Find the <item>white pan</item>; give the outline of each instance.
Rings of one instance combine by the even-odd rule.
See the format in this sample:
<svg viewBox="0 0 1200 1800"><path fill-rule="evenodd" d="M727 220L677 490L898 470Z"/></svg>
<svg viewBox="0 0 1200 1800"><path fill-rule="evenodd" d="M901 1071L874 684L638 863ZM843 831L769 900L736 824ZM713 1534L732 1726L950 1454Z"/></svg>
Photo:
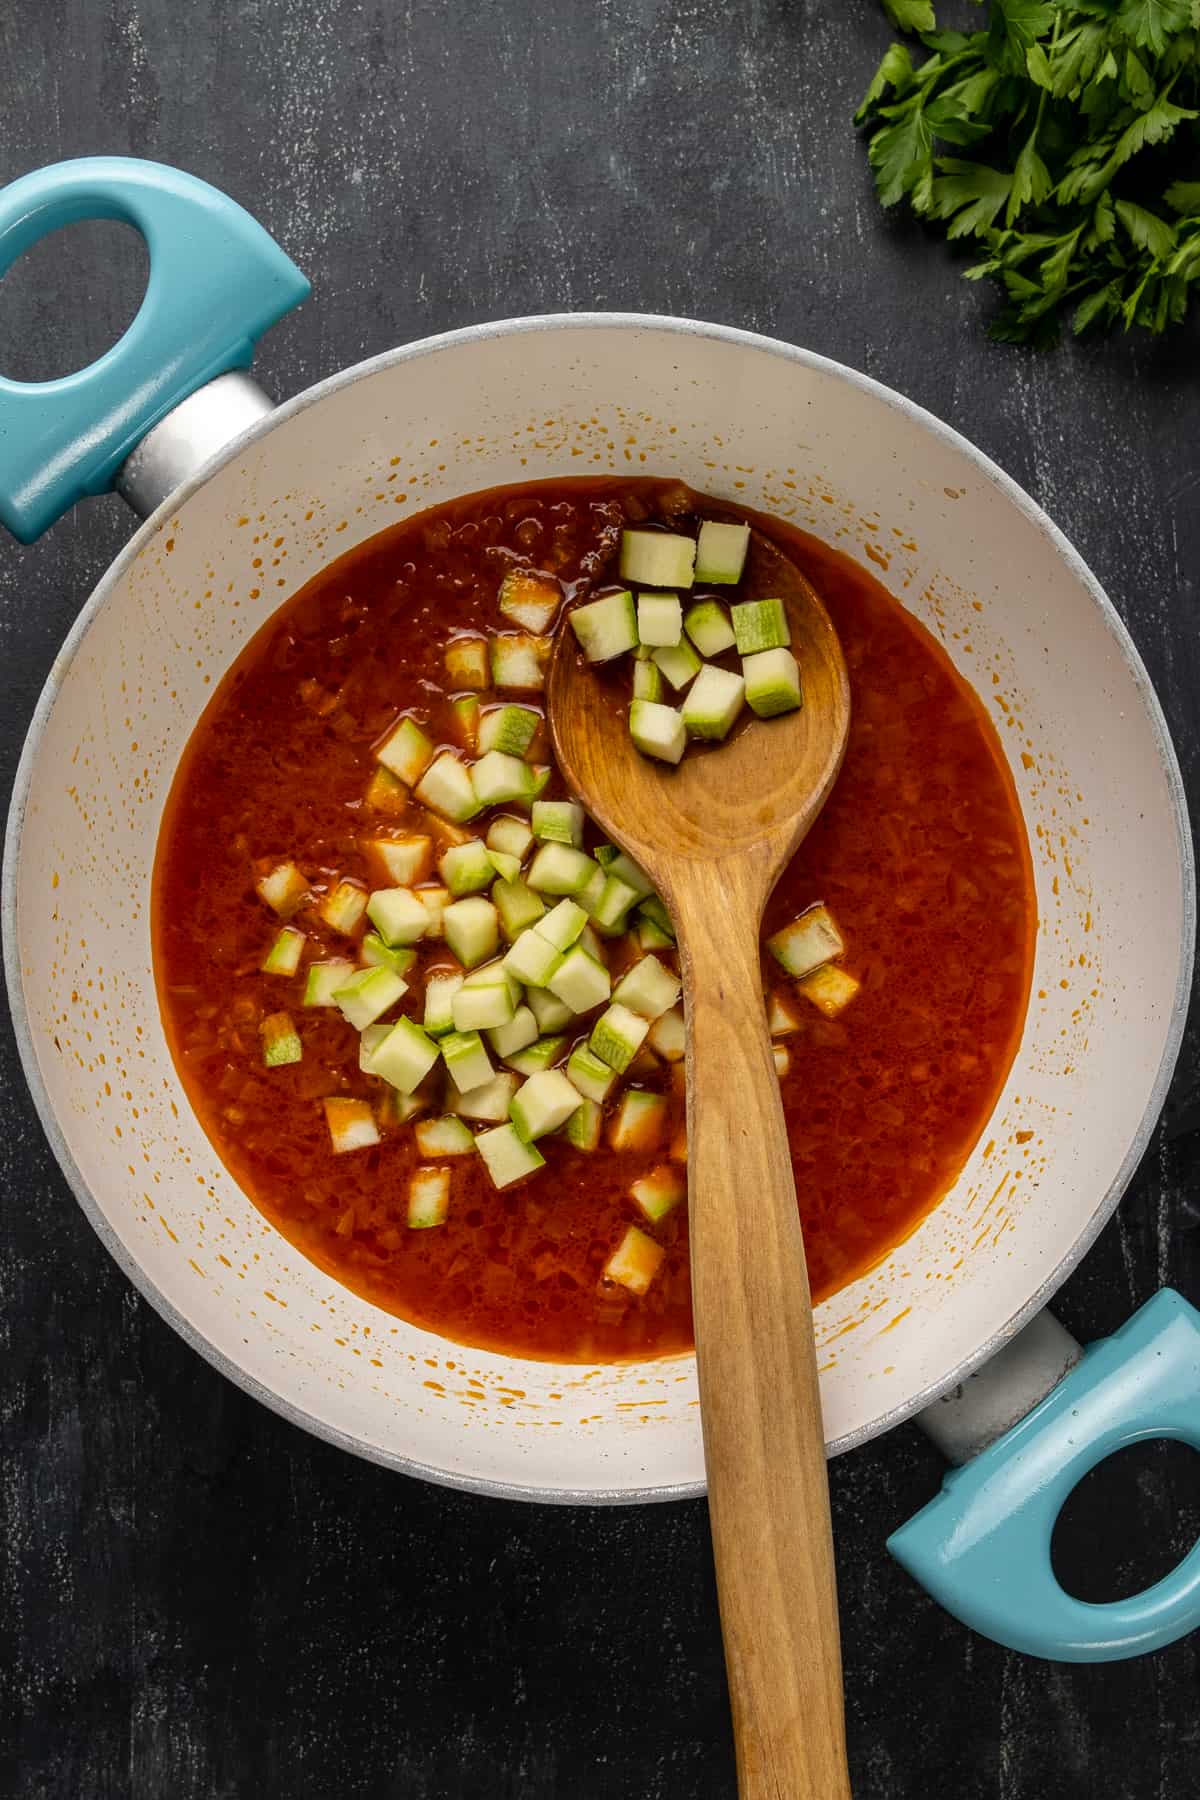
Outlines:
<svg viewBox="0 0 1200 1800"><path fill-rule="evenodd" d="M428 339L343 372L276 409L243 373L256 335L307 291L302 277L239 208L191 178L145 163L100 158L41 172L0 193L0 272L46 231L81 215L128 218L148 239L152 273L142 311L118 346L82 374L36 388L0 381L0 519L29 539L82 494L115 484L147 518L89 600L55 664L28 734L8 826L3 914L11 1008L34 1101L69 1183L101 1238L141 1291L191 1344L246 1390L316 1435L398 1470L482 1493L553 1502L634 1502L700 1494L704 1475L693 1358L591 1368L533 1362L459 1347L381 1312L313 1266L265 1221L226 1171L188 1106L165 1041L151 976L150 883L156 837L177 760L217 680L274 609L326 562L410 513L495 484L630 469L659 473L795 523L859 557L886 555L886 585L935 634L990 708L1020 794L1034 860L1040 921L1032 999L1021 1047L987 1128L954 1187L904 1244L816 1311L828 1451L842 1452L919 1413L964 1470L893 1546L950 1606L997 1637L1050 1656L1114 1656L1154 1647L1200 1621L1200 1552L1138 1601L1083 1609L1049 1575L1048 1536L1058 1504L1088 1466L1133 1435L1200 1433L1200 1320L1175 1296L1162 1296L1044 1400L1080 1350L1041 1309L1108 1219L1149 1140L1181 1040L1196 917L1192 856L1179 772L1158 702L1118 615L1074 550L1026 495L962 438L896 394L823 358L765 338L676 318L583 314L499 322ZM991 1442L1041 1401L1013 1438ZM993 1577L1019 1561L1022 1581Z"/></svg>

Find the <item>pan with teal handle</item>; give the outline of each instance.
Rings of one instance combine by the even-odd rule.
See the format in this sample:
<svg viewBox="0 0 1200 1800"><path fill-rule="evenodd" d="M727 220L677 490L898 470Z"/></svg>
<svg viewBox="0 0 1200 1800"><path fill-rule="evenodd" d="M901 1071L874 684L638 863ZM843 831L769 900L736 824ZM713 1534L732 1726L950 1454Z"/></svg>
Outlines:
<svg viewBox="0 0 1200 1800"><path fill-rule="evenodd" d="M29 543L79 500L115 486L146 520L85 607L39 701L16 782L5 856L4 927L10 1005L34 1101L71 1186L103 1240L144 1294L202 1354L268 1405L330 1441L405 1472L479 1492L559 1504L679 1499L704 1491L691 1359L576 1371L468 1350L473 1409L455 1388L465 1352L369 1308L268 1230L201 1132L178 1081L152 991L145 902L162 804L189 733L217 681L282 599L336 555L409 513L470 490L594 469L621 473L631 437L660 471L826 530L831 499L856 519L903 519L920 562L895 589L935 629L958 593L973 597L970 657L945 637L965 674L1002 655L1031 740L1088 817L1072 845L1073 868L1089 894L1088 937L1060 890L1035 778L1009 758L1029 827L1041 910L1035 1005L989 1132L998 1144L1019 1114L1039 1121L1043 1157L1035 1203L1012 1203L1000 1230L965 1232L985 1153L979 1148L942 1204L880 1268L817 1308L827 1446L840 1453L915 1415L957 1465L939 1497L893 1536L892 1552L955 1616L1033 1656L1094 1661L1151 1652L1200 1624L1200 1550L1137 1599L1091 1607L1063 1593L1050 1566L1050 1533L1063 1500L1088 1469L1123 1444L1162 1435L1200 1447L1200 1319L1181 1296L1164 1291L1111 1338L1083 1353L1043 1308L1115 1207L1151 1136L1177 1053L1191 980L1196 901L1190 837L1175 754L1145 669L1101 587L1038 507L964 439L899 395L809 351L698 321L597 313L501 321L395 349L276 407L247 372L258 336L309 292L304 276L243 209L198 179L151 163L96 157L36 172L0 191L0 274L44 234L82 218L123 219L144 235L151 265L144 302L122 339L88 369L42 385L0 380L0 521ZM1085 1042L1066 1060L1071 978L1085 952L1097 994ZM268 1300L227 1274L245 1256ZM97 1056L127 1072L123 1091L102 1079ZM818 475L808 514L799 445Z"/></svg>

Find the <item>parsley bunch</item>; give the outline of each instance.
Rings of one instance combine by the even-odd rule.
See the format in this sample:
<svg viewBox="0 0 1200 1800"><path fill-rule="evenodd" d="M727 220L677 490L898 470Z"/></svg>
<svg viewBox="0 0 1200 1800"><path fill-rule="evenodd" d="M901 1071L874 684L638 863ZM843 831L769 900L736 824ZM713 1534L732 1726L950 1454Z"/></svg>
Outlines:
<svg viewBox="0 0 1200 1800"><path fill-rule="evenodd" d="M987 254L966 271L967 279L999 278L1008 299L991 332L1004 341L1043 344L1056 340L1060 315L1069 309L1074 332L1119 323L1158 332L1185 319L1200 267L1200 0L991 0L987 27L970 33L938 29L932 0L882 0L892 24L917 36L928 55L917 64L903 41L890 45L855 117L869 134L868 152L883 206L906 202L921 219L943 221L948 239L979 238Z"/></svg>

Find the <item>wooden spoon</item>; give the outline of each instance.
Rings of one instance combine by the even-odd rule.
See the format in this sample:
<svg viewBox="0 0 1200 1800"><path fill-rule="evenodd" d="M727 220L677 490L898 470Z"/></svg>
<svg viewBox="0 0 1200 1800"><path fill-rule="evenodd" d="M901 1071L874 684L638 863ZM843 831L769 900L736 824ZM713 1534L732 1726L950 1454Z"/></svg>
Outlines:
<svg viewBox="0 0 1200 1800"><path fill-rule="evenodd" d="M710 1514L741 1794L745 1800L841 1800L850 1793L845 1756L840 1646L825 1457L809 1288L786 1130L763 1005L758 934L765 901L831 790L844 754L849 720L849 685L837 635L814 589L771 540L753 531L744 581L745 598L782 597L803 684L804 707L780 719L750 722L717 750L687 753L677 769L651 761L635 750L613 684L584 662L568 629L559 632L548 685L548 715L557 759L567 781L600 825L646 869L673 914L680 949L687 1019L689 1210L693 1302Z"/></svg>

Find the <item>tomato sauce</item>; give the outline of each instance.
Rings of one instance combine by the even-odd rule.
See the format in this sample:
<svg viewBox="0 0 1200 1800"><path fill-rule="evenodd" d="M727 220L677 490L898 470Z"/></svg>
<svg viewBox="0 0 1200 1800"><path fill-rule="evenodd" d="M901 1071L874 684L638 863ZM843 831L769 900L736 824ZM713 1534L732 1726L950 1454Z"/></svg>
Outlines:
<svg viewBox="0 0 1200 1800"><path fill-rule="evenodd" d="M630 1203L630 1181L684 1152L679 1066L648 1064L632 1081L670 1097L670 1122L656 1151L578 1150L555 1136L540 1140L546 1168L498 1192L477 1155L453 1158L450 1213L437 1229L410 1230L405 1219L409 1176L420 1163L410 1124L391 1119L374 1147L334 1156L321 1101L332 1094L366 1097L383 1114L385 1083L360 1071L358 1035L334 1008L303 1008L304 967L292 978L259 972L278 925L254 890L256 877L285 857L299 863L317 900L344 877L378 886L360 840L390 827L428 830L427 816L375 816L366 800L374 745L402 711L414 711L434 740L457 741L443 657L451 637L506 627L495 610L499 579L514 564L554 573L569 594L612 571L620 525L671 514L682 492L674 482L604 479L559 482L472 495L393 527L325 570L269 620L222 682L189 743L168 802L154 877L155 972L170 1043L192 1105L226 1165L262 1212L319 1267L380 1306L460 1342L564 1361L633 1358L684 1350L691 1342L686 1206L650 1226ZM782 1087L814 1296L824 1297L877 1261L918 1223L954 1180L990 1112L1020 1037L1029 988L1035 919L1030 859L1015 791L989 719L935 640L858 563L778 521L757 519L814 582L838 628L850 671L854 715L844 767L830 801L769 902L765 936L819 900L832 911L847 945L842 964L862 985L846 1011L829 1019L807 1002L764 950L764 984L796 1014ZM603 1277L604 1265L629 1224L639 1223L666 1252L650 1290L639 1296ZM304 1044L300 1063L264 1068L258 1024L286 1007ZM304 961L354 951L306 906L293 921L308 937ZM400 1009L420 1020L425 974L456 966L443 943L427 944ZM610 947L613 978L633 955L622 942Z"/></svg>

